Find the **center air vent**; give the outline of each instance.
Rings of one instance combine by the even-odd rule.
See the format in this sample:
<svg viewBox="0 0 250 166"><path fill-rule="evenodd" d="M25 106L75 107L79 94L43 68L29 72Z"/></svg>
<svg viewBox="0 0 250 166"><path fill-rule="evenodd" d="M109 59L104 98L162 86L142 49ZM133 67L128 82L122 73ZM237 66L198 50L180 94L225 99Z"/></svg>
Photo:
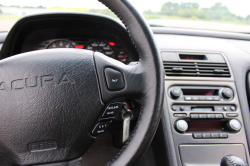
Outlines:
<svg viewBox="0 0 250 166"><path fill-rule="evenodd" d="M182 76L201 77L229 77L231 76L227 65L226 63L212 63L192 62L169 62L165 61L163 62L164 64L165 72L167 76Z"/></svg>

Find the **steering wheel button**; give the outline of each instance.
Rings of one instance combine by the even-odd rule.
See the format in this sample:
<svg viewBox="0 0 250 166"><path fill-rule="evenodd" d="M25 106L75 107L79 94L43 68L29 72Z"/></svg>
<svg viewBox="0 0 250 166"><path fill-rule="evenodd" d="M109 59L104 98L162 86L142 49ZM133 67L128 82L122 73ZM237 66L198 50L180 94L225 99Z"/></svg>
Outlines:
<svg viewBox="0 0 250 166"><path fill-rule="evenodd" d="M117 103L112 103L107 106L102 116L104 118L108 117L112 117L116 115L116 113L119 109L121 105L121 102L115 102Z"/></svg>
<svg viewBox="0 0 250 166"><path fill-rule="evenodd" d="M97 123L92 131L92 134L95 135L103 133L106 131L112 121L104 121L106 122L101 122Z"/></svg>
<svg viewBox="0 0 250 166"><path fill-rule="evenodd" d="M123 89L125 85L124 82L122 73L116 70L110 68L106 68L105 70L105 74L107 86L109 90L118 90Z"/></svg>

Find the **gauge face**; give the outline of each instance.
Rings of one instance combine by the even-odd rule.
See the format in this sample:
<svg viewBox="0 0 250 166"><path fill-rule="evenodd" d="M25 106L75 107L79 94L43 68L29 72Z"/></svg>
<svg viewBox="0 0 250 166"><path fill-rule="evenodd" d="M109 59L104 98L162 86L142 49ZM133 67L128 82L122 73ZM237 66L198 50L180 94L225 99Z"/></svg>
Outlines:
<svg viewBox="0 0 250 166"><path fill-rule="evenodd" d="M126 64L129 62L129 55L127 51L123 50L122 50L118 52L117 56L119 61L120 61Z"/></svg>
<svg viewBox="0 0 250 166"><path fill-rule="evenodd" d="M58 40L56 41L55 41L50 44L49 45L47 48L47 49L60 48L74 48L74 47L70 42L63 40Z"/></svg>
<svg viewBox="0 0 250 166"><path fill-rule="evenodd" d="M114 52L110 45L106 42L100 41L95 41L93 42L92 42L86 45L85 48L85 49L90 50L97 51L95 52L100 52L110 57L114 57Z"/></svg>

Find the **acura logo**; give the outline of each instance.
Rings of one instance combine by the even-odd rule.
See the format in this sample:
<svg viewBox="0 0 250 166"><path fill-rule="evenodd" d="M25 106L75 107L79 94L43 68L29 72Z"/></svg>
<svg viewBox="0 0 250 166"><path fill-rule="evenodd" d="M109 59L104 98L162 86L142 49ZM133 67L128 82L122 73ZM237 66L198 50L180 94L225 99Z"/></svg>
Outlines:
<svg viewBox="0 0 250 166"><path fill-rule="evenodd" d="M60 78L59 80L56 80L54 75L46 75L38 76L30 78L26 78L16 79L11 81L10 85L7 85L4 81L0 82L0 90L3 91L9 91L26 89L31 88L45 87L47 83L48 84L52 84L53 86L57 86L68 83L73 84L76 82L70 77L71 76L67 73L63 73Z"/></svg>

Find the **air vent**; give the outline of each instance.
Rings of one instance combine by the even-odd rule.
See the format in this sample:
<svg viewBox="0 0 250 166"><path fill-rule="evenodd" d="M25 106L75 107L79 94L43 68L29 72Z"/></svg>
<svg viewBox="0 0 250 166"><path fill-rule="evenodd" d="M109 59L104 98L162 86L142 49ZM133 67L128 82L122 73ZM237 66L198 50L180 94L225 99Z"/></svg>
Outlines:
<svg viewBox="0 0 250 166"><path fill-rule="evenodd" d="M171 62L165 61L163 62L164 64L165 72L167 76L181 76L200 77L229 77L231 76L227 65L226 63L212 63L192 62Z"/></svg>

